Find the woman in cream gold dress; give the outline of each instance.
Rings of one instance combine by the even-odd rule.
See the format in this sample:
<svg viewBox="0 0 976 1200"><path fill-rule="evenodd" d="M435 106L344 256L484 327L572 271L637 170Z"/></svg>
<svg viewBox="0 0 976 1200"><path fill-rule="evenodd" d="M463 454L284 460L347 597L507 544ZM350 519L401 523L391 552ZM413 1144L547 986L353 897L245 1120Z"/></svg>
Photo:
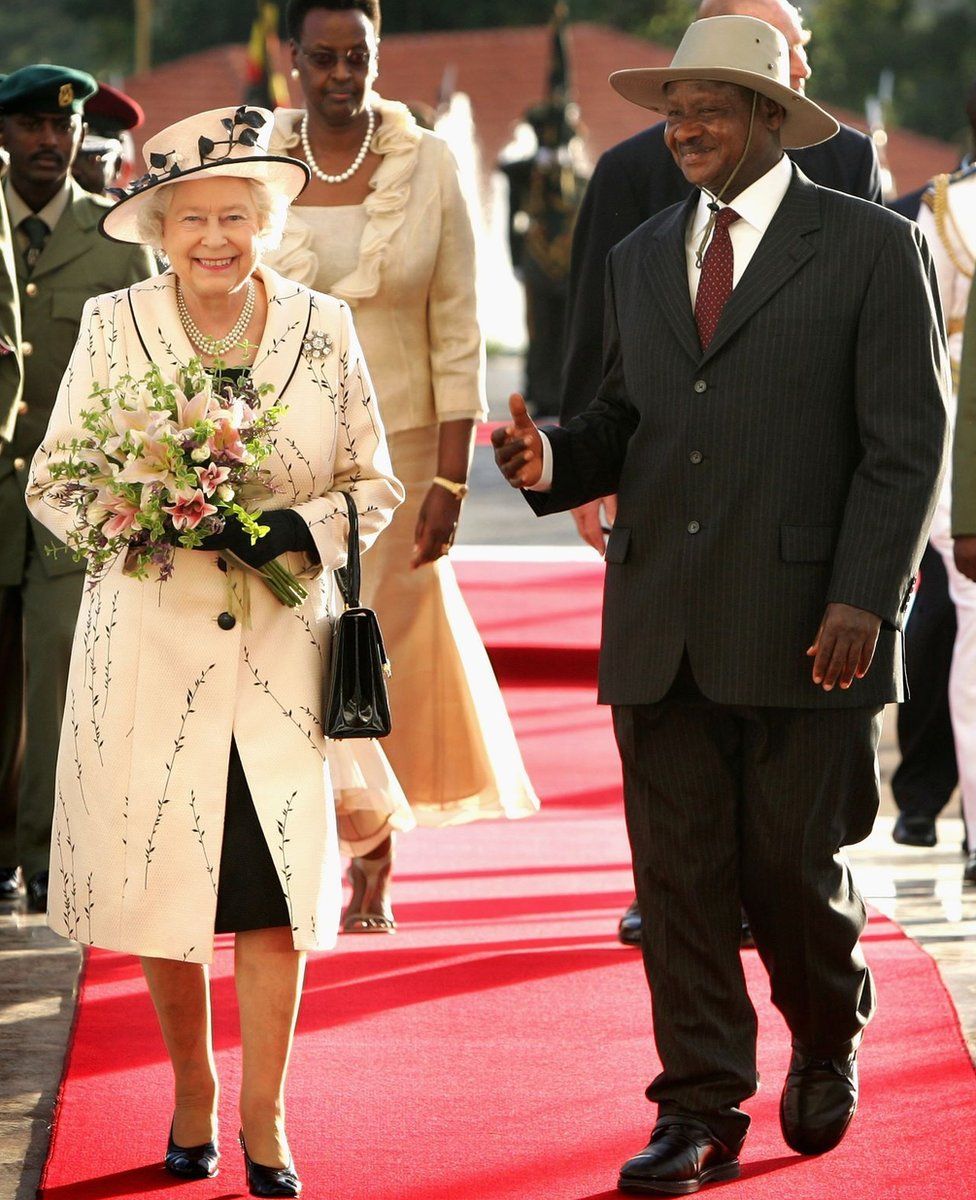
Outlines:
<svg viewBox="0 0 976 1200"><path fill-rule="evenodd" d="M391 687L394 729L383 745L418 824L448 825L489 817L520 817L538 810L490 664L446 557L458 522L472 452L474 423L486 416L482 342L475 311L474 237L452 154L442 140L420 128L404 105L383 100L371 90L378 70L379 0L291 0L287 12L294 71L306 99L306 110L277 110L274 149L306 160L314 176L298 207L293 207L274 265L281 273L349 303L375 384L396 474L408 493L385 538L364 558L364 598L379 614L393 668ZM371 815L361 799L378 791L348 778L350 770L362 774L361 747L332 745L343 761L332 764L342 838L354 856L349 872L354 892L342 926L348 932L393 930L389 891L396 812L390 803ZM346 782L356 810L348 810Z"/></svg>

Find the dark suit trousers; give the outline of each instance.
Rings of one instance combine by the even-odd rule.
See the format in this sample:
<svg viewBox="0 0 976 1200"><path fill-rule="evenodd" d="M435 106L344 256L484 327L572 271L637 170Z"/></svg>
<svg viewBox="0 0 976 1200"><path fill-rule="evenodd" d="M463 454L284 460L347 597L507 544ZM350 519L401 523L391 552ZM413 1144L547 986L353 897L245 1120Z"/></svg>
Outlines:
<svg viewBox="0 0 976 1200"><path fill-rule="evenodd" d="M663 1114L679 1112L703 1117L721 1139L737 1146L749 1124L739 1105L756 1091L756 1016L746 990L739 952L740 900L748 915L759 953L770 977L772 999L785 1018L795 1042L811 1053L828 1056L849 1048L873 1013L875 989L857 941L866 921L863 903L840 849L869 835L879 802L875 754L881 728L881 709L825 710L718 705L701 696L685 659L671 692L658 704L614 707L614 725L623 765L625 806L643 928L643 959L651 992L656 1045L664 1068L646 1091Z"/></svg>
<svg viewBox="0 0 976 1200"><path fill-rule="evenodd" d="M892 778L892 790L900 811L908 816L936 818L948 802L959 779L948 697L949 677L956 634L956 613L949 594L946 570L940 554L928 544L920 566L920 584L905 631L906 667L912 695L898 710L897 729L901 760Z"/></svg>

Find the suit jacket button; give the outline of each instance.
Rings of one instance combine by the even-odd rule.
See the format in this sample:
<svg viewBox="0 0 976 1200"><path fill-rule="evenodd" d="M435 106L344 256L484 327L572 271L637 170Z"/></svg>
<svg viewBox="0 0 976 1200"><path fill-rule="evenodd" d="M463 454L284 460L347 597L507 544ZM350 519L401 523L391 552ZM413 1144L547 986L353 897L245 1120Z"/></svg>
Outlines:
<svg viewBox="0 0 976 1200"><path fill-rule="evenodd" d="M24 340L21 344L21 352L23 357L30 357L33 353L33 346L30 341Z"/></svg>
<svg viewBox="0 0 976 1200"><path fill-rule="evenodd" d="M689 534L696 534L700 531L701 527L700 523L696 520L691 520L686 527Z"/></svg>
<svg viewBox="0 0 976 1200"><path fill-rule="evenodd" d="M694 391L698 394L704 393L707 389L707 385L706 381L702 379L697 379L694 384Z"/></svg>
<svg viewBox="0 0 976 1200"><path fill-rule="evenodd" d="M26 460L22 457L16 457L13 462L14 469L18 471L22 471L26 466Z"/></svg>
<svg viewBox="0 0 976 1200"><path fill-rule="evenodd" d="M217 618L217 624L224 631L233 629L236 624L236 619L231 613L224 611L219 614Z"/></svg>
<svg viewBox="0 0 976 1200"><path fill-rule="evenodd" d="M32 297L37 296L38 288L36 283L30 282L26 285L25 289L27 296Z"/></svg>
<svg viewBox="0 0 976 1200"><path fill-rule="evenodd" d="M691 463L697 465L701 463L704 457L701 451L695 450L690 453L689 458Z"/></svg>

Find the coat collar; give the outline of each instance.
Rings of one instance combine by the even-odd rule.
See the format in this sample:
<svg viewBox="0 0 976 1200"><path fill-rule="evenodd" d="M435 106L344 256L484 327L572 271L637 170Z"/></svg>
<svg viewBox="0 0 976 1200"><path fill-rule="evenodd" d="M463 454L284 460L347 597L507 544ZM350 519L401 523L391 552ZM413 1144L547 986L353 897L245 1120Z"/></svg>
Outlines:
<svg viewBox="0 0 976 1200"><path fill-rule="evenodd" d="M271 384L275 401L283 396L297 368L312 315L312 297L308 289L284 278L262 264L256 271L264 285L268 301L267 320L252 370L252 377L258 385ZM176 274L170 269L161 275L133 285L128 291L128 301L138 337L147 360L158 365L165 375L172 376L197 355L180 322L176 304Z"/></svg>
<svg viewBox="0 0 976 1200"><path fill-rule="evenodd" d="M742 277L729 298L707 350L701 349L689 294L685 249L686 229L698 203L698 191L670 212L656 229L645 259L645 266L665 314L683 348L697 364L702 365L711 359L752 315L776 293L816 251L815 240L807 237L821 227L818 188L794 165L790 186Z"/></svg>
<svg viewBox="0 0 976 1200"><path fill-rule="evenodd" d="M97 232L97 226L105 208L110 207L110 202L100 200L84 190L72 179L68 179L69 199L30 275L31 280L36 280L103 244ZM21 254L17 254L18 275L27 279L28 273Z"/></svg>

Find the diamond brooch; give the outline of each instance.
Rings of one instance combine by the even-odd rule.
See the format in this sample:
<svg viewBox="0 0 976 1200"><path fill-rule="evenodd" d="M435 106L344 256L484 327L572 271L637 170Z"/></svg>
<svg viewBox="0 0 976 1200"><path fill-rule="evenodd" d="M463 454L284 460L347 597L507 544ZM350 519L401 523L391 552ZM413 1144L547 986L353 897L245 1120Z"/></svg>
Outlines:
<svg viewBox="0 0 976 1200"><path fill-rule="evenodd" d="M312 361L325 359L333 350L333 340L327 333L308 333L303 340L302 353Z"/></svg>

